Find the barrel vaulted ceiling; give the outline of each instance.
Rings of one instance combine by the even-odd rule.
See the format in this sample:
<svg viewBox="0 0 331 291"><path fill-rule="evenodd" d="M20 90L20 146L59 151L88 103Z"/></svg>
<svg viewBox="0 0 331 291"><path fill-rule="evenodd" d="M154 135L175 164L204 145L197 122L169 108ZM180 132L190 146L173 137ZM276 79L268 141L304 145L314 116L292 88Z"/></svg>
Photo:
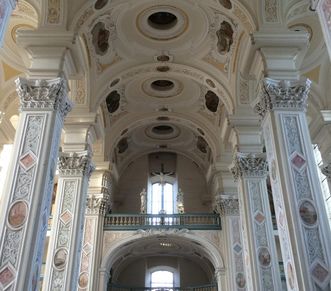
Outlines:
<svg viewBox="0 0 331 291"><path fill-rule="evenodd" d="M142 155L158 151L170 151L182 154L195 161L203 171L219 160L230 138L229 117L243 113L249 115L252 110L250 104L255 97L258 81L263 75L263 60L251 39L254 32L258 31L265 23L285 25L290 30L304 31L309 34L310 42L302 68L302 74L313 80L313 96L311 113L327 105L325 86L329 77L328 67L325 63L325 48L316 14L309 9L309 1L248 1L220 0L72 0L20 0L10 22L4 45L0 53L1 58L0 101L1 110L10 116L17 113L17 97L13 80L20 75L29 75L36 52L31 43L25 46L30 31L46 32L52 46L56 46L56 38L50 38L52 33L58 37L64 35L71 40L65 47L70 50L75 72L69 78L71 99L77 104L73 114L84 114L97 113L102 124L101 142L95 148L100 150L106 159L113 161L121 172L132 160ZM39 44L36 36L36 45L47 46L47 41Z"/></svg>

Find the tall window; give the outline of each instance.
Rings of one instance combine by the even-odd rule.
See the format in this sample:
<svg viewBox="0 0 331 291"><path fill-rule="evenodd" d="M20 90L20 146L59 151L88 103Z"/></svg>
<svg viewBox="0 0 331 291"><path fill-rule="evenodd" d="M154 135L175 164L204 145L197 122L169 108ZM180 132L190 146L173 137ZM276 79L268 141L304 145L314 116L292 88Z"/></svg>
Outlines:
<svg viewBox="0 0 331 291"><path fill-rule="evenodd" d="M157 175L150 177L149 182L148 192L147 199L147 213L154 214L172 214L176 212L176 203L177 187L176 178L172 176L168 176L161 174L162 175Z"/></svg>
<svg viewBox="0 0 331 291"><path fill-rule="evenodd" d="M321 154L319 149L317 145L313 145L313 149L316 162L317 166L318 173L321 184L322 190L323 195L327 212L328 219L330 227L331 227L331 193L329 188L327 179L325 175L321 172L320 167L323 163Z"/></svg>
<svg viewBox="0 0 331 291"><path fill-rule="evenodd" d="M157 214L162 212L168 214L173 214L174 212L174 196L173 185L170 183L155 182L157 183L152 184L151 195L151 213L153 214Z"/></svg>

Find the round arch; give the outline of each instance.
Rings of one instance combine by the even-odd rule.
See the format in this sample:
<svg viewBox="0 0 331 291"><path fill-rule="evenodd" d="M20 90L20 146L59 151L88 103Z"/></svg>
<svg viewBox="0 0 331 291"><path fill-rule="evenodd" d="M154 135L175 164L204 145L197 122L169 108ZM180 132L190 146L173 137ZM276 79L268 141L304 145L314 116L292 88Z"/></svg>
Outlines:
<svg viewBox="0 0 331 291"><path fill-rule="evenodd" d="M103 257L99 271L99 291L106 291L107 284L109 279L109 272L113 263L115 263L117 259L122 252L124 247L139 240L143 239L147 237L168 236L172 237L179 238L188 242L194 242L199 249L200 249L202 253L206 254L207 258L213 266L215 270L224 270L225 267L221 252L214 244L206 239L199 236L191 233L187 230L183 229L183 230L172 229L170 230L149 230L151 231L138 230L134 235L120 239L113 243L103 256ZM219 283L218 291L221 291L221 287Z"/></svg>

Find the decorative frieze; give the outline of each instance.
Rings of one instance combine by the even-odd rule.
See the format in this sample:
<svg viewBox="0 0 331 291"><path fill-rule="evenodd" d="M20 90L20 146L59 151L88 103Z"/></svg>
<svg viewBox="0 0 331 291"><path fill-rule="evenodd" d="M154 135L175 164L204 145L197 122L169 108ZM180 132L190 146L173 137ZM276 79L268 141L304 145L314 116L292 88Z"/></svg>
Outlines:
<svg viewBox="0 0 331 291"><path fill-rule="evenodd" d="M91 172L94 170L94 166L91 163L91 155L90 151L84 151L82 152L67 153L65 152L60 153L58 165L59 170L59 174L67 176L78 175L90 176Z"/></svg>
<svg viewBox="0 0 331 291"><path fill-rule="evenodd" d="M67 97L67 81L63 78L58 78L50 80L32 80L21 78L16 79L17 92L20 98L21 110L23 111L35 109L52 109L55 111L59 111L64 118L72 108L72 103Z"/></svg>
<svg viewBox="0 0 331 291"><path fill-rule="evenodd" d="M263 119L267 111L272 111L276 109L290 110L297 111L305 111L307 107L307 100L311 84L311 81L308 79L296 80L292 81L278 80L274 80L269 78L265 78L262 82L261 87L260 99L255 106L255 110Z"/></svg>
<svg viewBox="0 0 331 291"><path fill-rule="evenodd" d="M248 154L237 152L234 156L232 164L230 167L230 170L235 180L237 180L242 177L265 177L267 174L267 167L266 156L263 154Z"/></svg>

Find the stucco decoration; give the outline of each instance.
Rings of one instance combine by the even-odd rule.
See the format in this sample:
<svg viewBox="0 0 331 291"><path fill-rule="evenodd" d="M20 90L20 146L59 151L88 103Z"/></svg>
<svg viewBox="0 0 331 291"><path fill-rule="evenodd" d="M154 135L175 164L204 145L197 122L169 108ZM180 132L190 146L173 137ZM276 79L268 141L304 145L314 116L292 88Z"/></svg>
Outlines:
<svg viewBox="0 0 331 291"><path fill-rule="evenodd" d="M262 177L266 176L267 172L267 163L265 159L265 155L263 154L248 154L242 153L236 152L238 153L235 153L232 165L230 166L230 170L233 175L235 180L237 180L241 177Z"/></svg>
<svg viewBox="0 0 331 291"><path fill-rule="evenodd" d="M47 23L50 24L54 25L55 24L59 24L61 20L60 18L61 16L61 0L48 0L47 5L48 14L47 17Z"/></svg>
<svg viewBox="0 0 331 291"><path fill-rule="evenodd" d="M263 118L268 110L279 109L283 109L302 110L306 110L307 106L307 102L308 94L310 90L311 82L309 79L304 79L297 81L285 81L283 80L279 81L266 78L262 82L261 88L262 90L261 94L261 98L255 107L255 111Z"/></svg>
<svg viewBox="0 0 331 291"><path fill-rule="evenodd" d="M264 22L268 23L272 23L279 22L279 0L265 0L263 1L262 1L264 8L262 12Z"/></svg>
<svg viewBox="0 0 331 291"><path fill-rule="evenodd" d="M18 95L20 96L21 110L26 110L36 108L41 108L58 110L64 118L72 108L72 103L67 98L67 82L64 78L59 78L51 80L30 80L19 78L16 81Z"/></svg>

